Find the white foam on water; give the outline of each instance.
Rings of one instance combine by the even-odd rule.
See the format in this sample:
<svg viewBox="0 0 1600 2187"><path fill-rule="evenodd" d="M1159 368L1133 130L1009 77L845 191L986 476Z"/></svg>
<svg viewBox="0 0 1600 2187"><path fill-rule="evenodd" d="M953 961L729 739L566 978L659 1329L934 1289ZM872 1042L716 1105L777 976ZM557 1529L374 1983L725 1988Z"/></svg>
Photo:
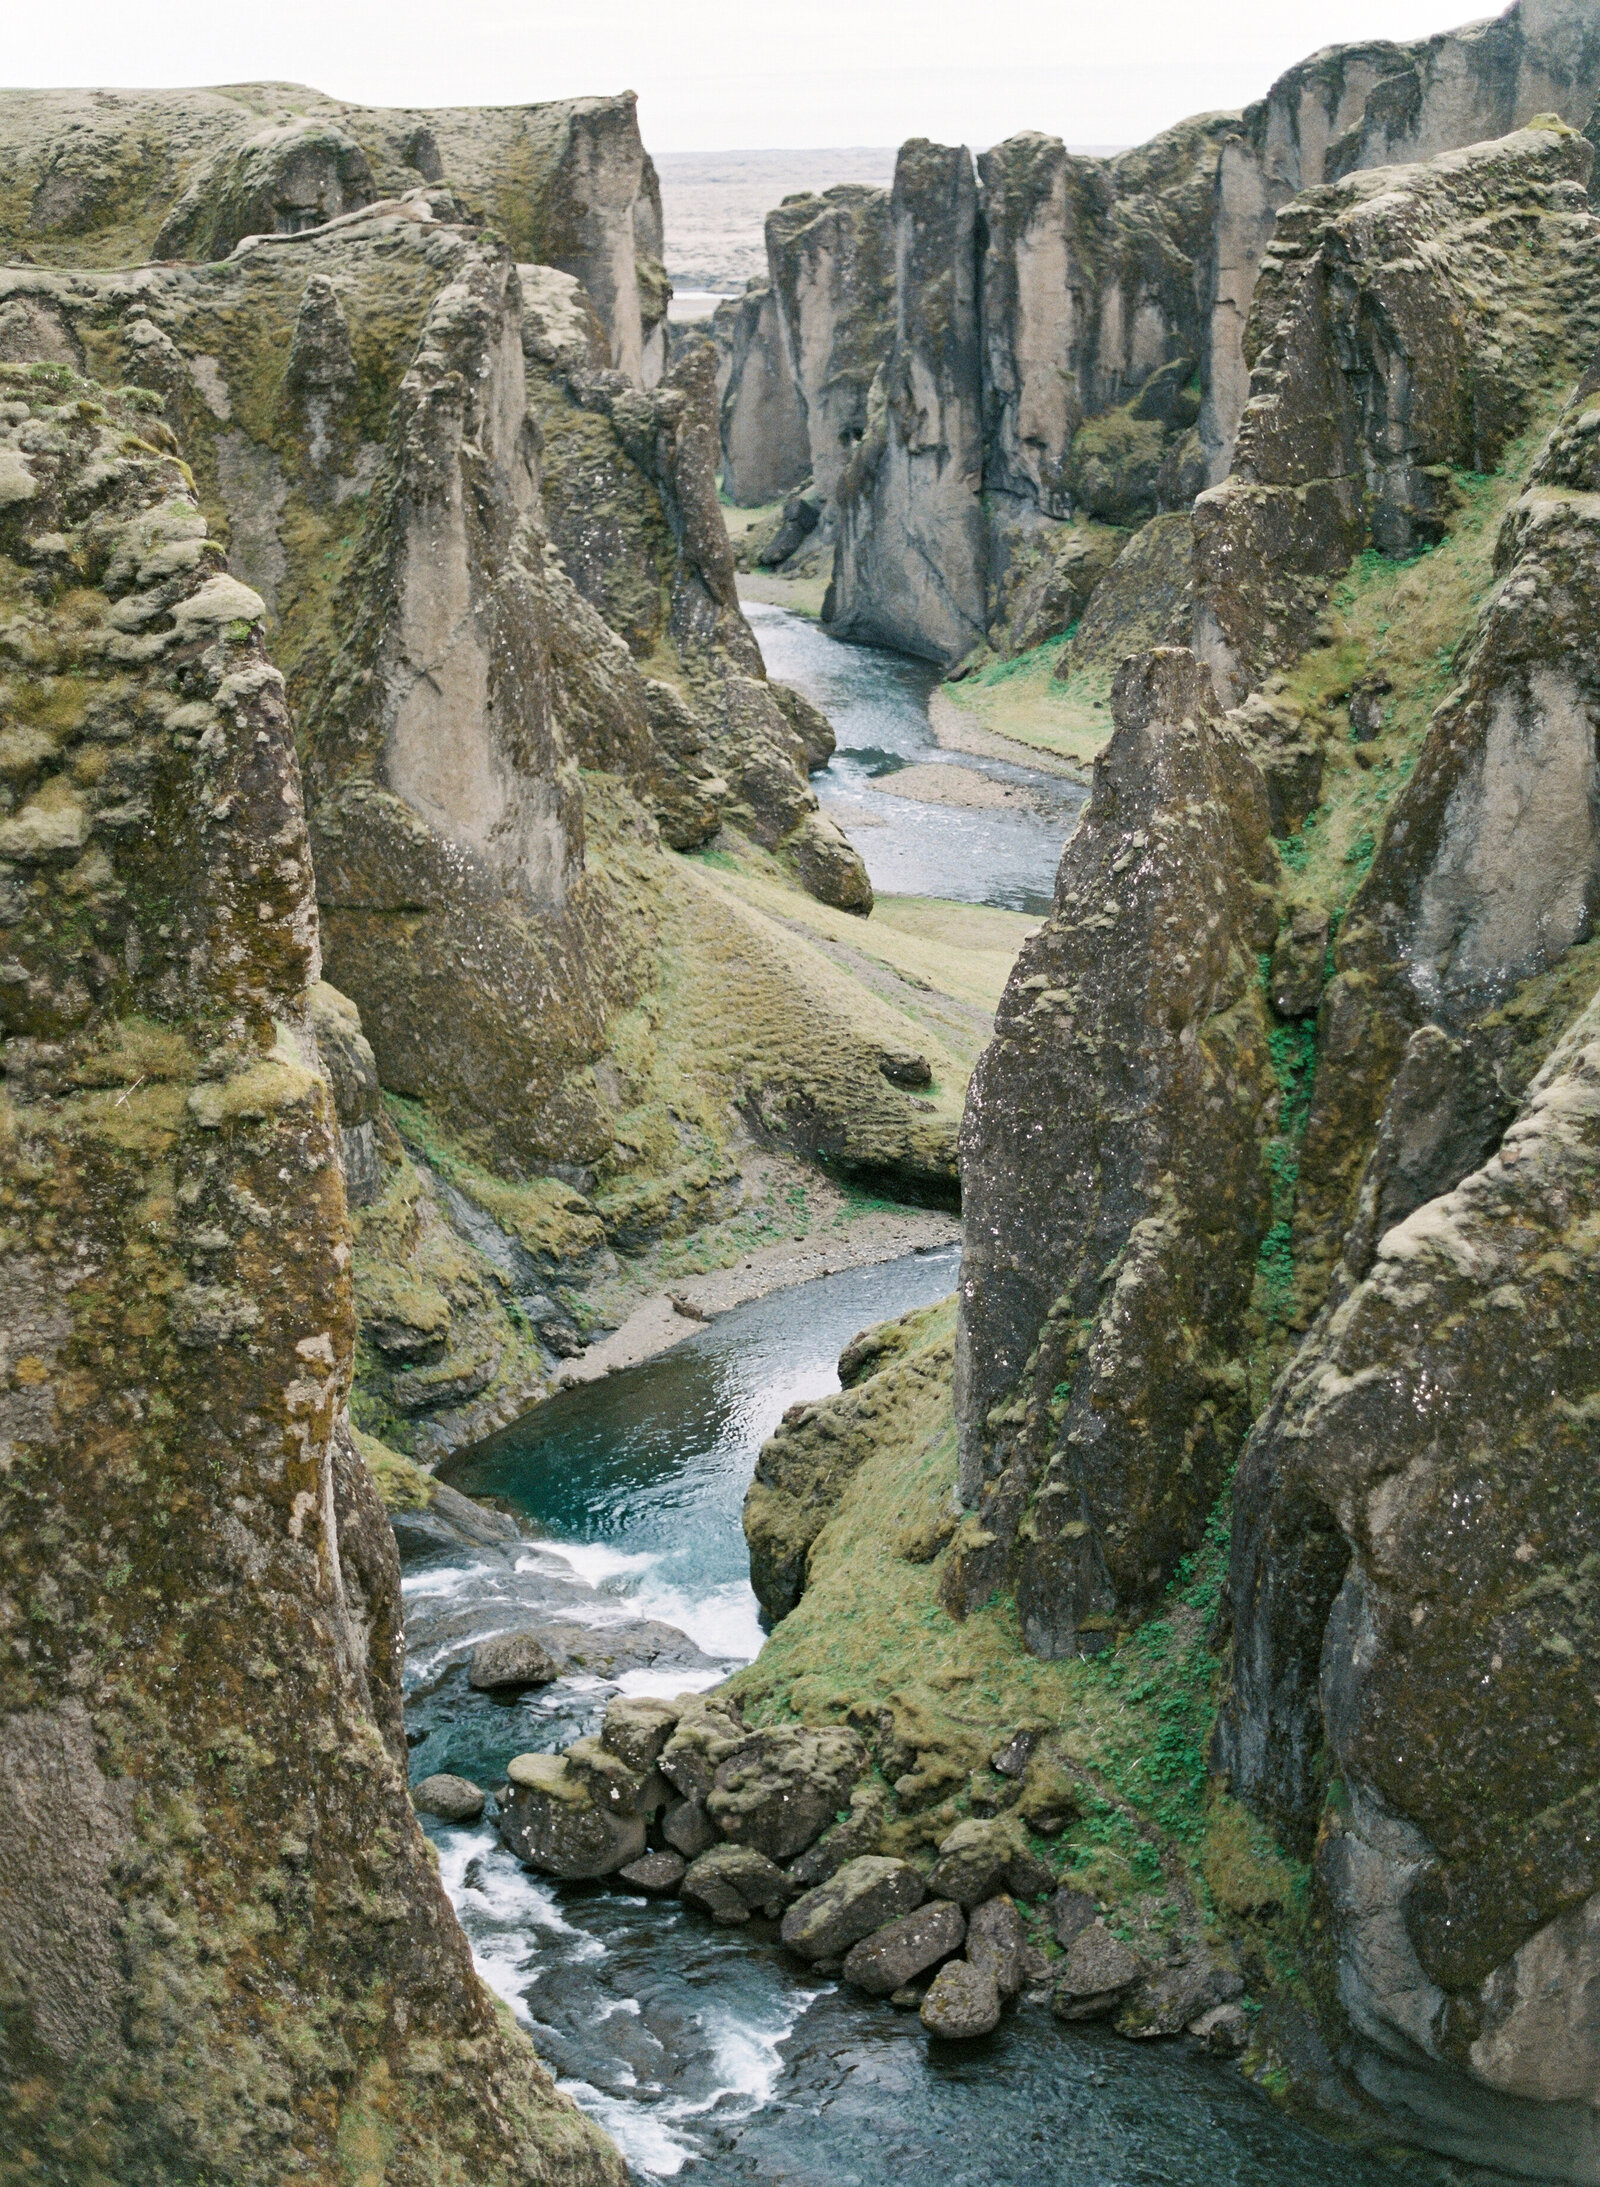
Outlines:
<svg viewBox="0 0 1600 2187"><path fill-rule="evenodd" d="M632 1597L632 1605L640 1614L668 1624L685 1633L703 1653L722 1662L747 1663L759 1653L766 1637L760 1626L757 1598L746 1580L726 1583L701 1596L670 1585L644 1586Z"/></svg>
<svg viewBox="0 0 1600 2187"><path fill-rule="evenodd" d="M430 1569L403 1576L401 1584L402 1596L417 1599L447 1598L464 1591L467 1586L480 1580L484 1567L456 1568L448 1567Z"/></svg>
<svg viewBox="0 0 1600 2187"><path fill-rule="evenodd" d="M518 1571L535 1571L548 1568L548 1559L558 1559L589 1586L597 1588L605 1580L641 1572L659 1560L653 1554L639 1552L631 1553L619 1551L604 1544L560 1543L549 1541L541 1544L538 1556L519 1556L515 1566Z"/></svg>
<svg viewBox="0 0 1600 2187"><path fill-rule="evenodd" d="M701 1692L722 1682L727 1675L724 1665L704 1669L642 1668L620 1673L614 1683L617 1690L628 1697L657 1697L671 1700L683 1692Z"/></svg>
<svg viewBox="0 0 1600 2187"><path fill-rule="evenodd" d="M435 1841L439 1850L441 1880L468 1937L476 1969L488 1986L525 2022L531 2022L524 1996L543 1971L536 1932L541 1930L560 1938L564 1957L580 1961L606 1956L602 1942L564 1919L552 1890L532 1876L500 1843L494 1831L483 1827L441 1832Z"/></svg>
<svg viewBox="0 0 1600 2187"><path fill-rule="evenodd" d="M695 2143L672 2129L665 2107L649 2108L624 2098L610 2096L579 2079L562 2079L556 2085L608 2132L632 2167L649 2178L663 2179L675 2177L688 2161L700 2153Z"/></svg>

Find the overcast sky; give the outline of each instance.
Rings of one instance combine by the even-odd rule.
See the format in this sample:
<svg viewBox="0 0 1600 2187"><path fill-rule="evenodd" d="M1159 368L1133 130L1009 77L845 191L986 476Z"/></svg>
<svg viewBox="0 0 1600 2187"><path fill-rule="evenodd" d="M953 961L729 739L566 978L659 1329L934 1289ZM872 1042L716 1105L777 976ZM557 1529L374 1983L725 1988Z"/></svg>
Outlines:
<svg viewBox="0 0 1600 2187"><path fill-rule="evenodd" d="M72 6L8 7L0 74L7 84L196 85L269 78L306 82L351 101L415 105L522 102L596 91L638 90L645 141L656 150L896 144L914 133L981 146L1024 128L1040 128L1080 144L1136 142L1189 113L1247 103L1285 67L1321 45L1363 38L1411 38L1455 25L1451 0L1035 0L555 0L269 0L269 4L221 6L211 0L76 0Z"/></svg>

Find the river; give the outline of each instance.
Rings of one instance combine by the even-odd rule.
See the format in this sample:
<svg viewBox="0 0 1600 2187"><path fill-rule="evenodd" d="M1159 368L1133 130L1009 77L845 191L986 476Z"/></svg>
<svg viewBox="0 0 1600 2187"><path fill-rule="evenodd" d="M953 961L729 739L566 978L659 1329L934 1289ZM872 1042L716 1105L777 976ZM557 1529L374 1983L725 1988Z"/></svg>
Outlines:
<svg viewBox="0 0 1600 2187"><path fill-rule="evenodd" d="M902 2176L940 2187L1393 2187L1394 2171L1312 2136L1186 2040L1135 2046L1092 2026L1064 2031L1040 2005L1018 2007L992 2036L970 2046L931 2045L915 2016L869 2002L787 1958L770 1923L721 1930L675 1901L653 1902L599 1885L555 1885L522 1869L487 1824L462 1828L425 1821L482 1975L520 2018L563 2085L614 2135L641 2183L679 2178L685 2187L870 2187ZM402 1526L412 1779L448 1769L493 1787L514 1752L555 1749L595 1726L610 1694L702 1690L754 1655L761 1642L738 1516L757 1450L789 1404L837 1389L836 1356L857 1329L946 1295L955 1285L956 1248L829 1276L731 1311L654 1361L566 1392L450 1465L449 1481L516 1513L524 1537L481 1548L431 1544ZM957 814L884 796L886 826L861 832L877 884L892 866L899 887L1041 909L1072 807L1064 800L1047 831L1032 817ZM891 656L840 647L778 610L754 616L771 665L827 704L841 735L833 774L842 793L871 798L873 752L930 758L925 671ZM465 1662L476 1638L556 1618L615 1660L509 1702L471 1692ZM940 863L941 826L977 817L999 831L995 871ZM666 1627L685 1637L646 1662Z"/></svg>

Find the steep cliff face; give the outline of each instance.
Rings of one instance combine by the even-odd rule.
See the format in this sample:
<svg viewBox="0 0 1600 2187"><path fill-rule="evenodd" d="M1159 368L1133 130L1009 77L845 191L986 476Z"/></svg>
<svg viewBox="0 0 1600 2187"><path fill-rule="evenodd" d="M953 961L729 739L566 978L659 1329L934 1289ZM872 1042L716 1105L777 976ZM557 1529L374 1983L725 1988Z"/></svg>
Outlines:
<svg viewBox="0 0 1600 2187"><path fill-rule="evenodd" d="M766 246L778 333L805 422L814 487L825 500L833 498L851 454L868 430L870 390L894 338L897 239L889 192L848 183L819 194L797 194L767 216Z"/></svg>
<svg viewBox="0 0 1600 2187"><path fill-rule="evenodd" d="M838 548L825 617L840 635L884 644L945 662L954 662L981 640L987 617L986 535L979 497L983 466L977 239L979 205L968 151L914 140L900 151L890 205L894 250L896 315L893 345L873 384L867 426L837 488Z"/></svg>
<svg viewBox="0 0 1600 2187"><path fill-rule="evenodd" d="M1097 766L1093 798L1063 858L1053 916L1020 956L968 1099L962 1142L965 1236L956 1380L961 1437L959 1496L974 1512L958 1539L942 1592L952 1610L973 1610L999 1585L1015 1591L1026 1646L1046 1657L1096 1650L1150 1606L1181 1556L1195 1546L1247 1421L1237 1359L1259 1243L1272 1216L1260 1158L1277 1091L1255 961L1277 928L1265 785L1244 747L1221 721L1203 669L1176 648L1127 663L1115 689L1116 732Z"/></svg>
<svg viewBox="0 0 1600 2187"><path fill-rule="evenodd" d="M776 297L770 283L753 282L744 295L719 304L713 317L718 353L719 420L724 491L735 505L757 507L779 499L812 476L812 456L805 412L798 397L781 328Z"/></svg>
<svg viewBox="0 0 1600 2187"><path fill-rule="evenodd" d="M319 945L309 849L283 681L264 655L261 599L227 571L152 394L107 396L61 367L0 368L0 586L5 624L4 895L5 1490L0 1499L6 1650L0 1813L0 1948L6 2033L0 2087L7 2178L328 2179L382 2151L387 2177L423 2185L459 2170L502 2181L620 2181L618 2159L552 2086L479 1983L409 1807L398 1714L399 1586L392 1541L345 1419L354 1329L341 1140L311 1021Z"/></svg>
<svg viewBox="0 0 1600 2187"><path fill-rule="evenodd" d="M1444 534L1452 469L1488 473L1550 385L1570 384L1600 332L1599 228L1586 197L1593 148L1561 126L1530 130L1412 167L1364 172L1300 200L1280 218L1251 310L1252 396L1241 422L1234 474L1195 504L1196 646L1230 704L1306 647L1332 579L1369 544L1388 556L1407 556Z"/></svg>
<svg viewBox="0 0 1600 2187"><path fill-rule="evenodd" d="M1284 74L1223 147L1218 167L1202 354L1205 396L1200 425L1209 482L1218 482L1231 468L1234 437L1249 390L1247 328L1254 286L1278 210L1299 193L1362 169L1413 161L1505 135L1541 114L1554 114L1581 130L1600 91L1600 28L1585 0L1517 0L1501 17L1405 45L1382 42L1324 49Z"/></svg>
<svg viewBox="0 0 1600 2187"><path fill-rule="evenodd" d="M248 234L293 234L361 207L445 180L505 235L517 257L554 265L582 281L606 329L611 364L635 381L652 384L664 368L666 306L659 184L639 136L633 97L588 98L517 108L383 110L348 105L302 86L263 83L210 91L0 91L0 129L10 154L8 176L0 188L0 243L8 254L60 266L128 266L151 258L222 259Z"/></svg>

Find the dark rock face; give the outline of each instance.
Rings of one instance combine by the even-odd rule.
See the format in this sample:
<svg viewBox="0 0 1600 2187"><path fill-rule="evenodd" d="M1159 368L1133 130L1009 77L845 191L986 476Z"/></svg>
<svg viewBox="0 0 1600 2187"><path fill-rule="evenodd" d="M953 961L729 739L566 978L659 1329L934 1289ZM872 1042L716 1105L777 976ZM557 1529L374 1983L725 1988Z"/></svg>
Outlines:
<svg viewBox="0 0 1600 2187"><path fill-rule="evenodd" d="M872 1996L889 1996L962 1948L967 1926L960 1909L949 1901L936 1899L865 1937L847 1952L842 1970L844 1980Z"/></svg>
<svg viewBox="0 0 1600 2187"><path fill-rule="evenodd" d="M1053 1656L1103 1646L1112 1628L1149 1605L1201 1528L1245 1424L1233 1361L1267 1216L1259 1143L1275 1093L1254 959L1276 931L1266 796L1259 772L1218 716L1206 676L1188 654L1168 650L1126 665L1113 699L1118 730L1098 764L1092 801L1064 856L1051 921L1020 955L970 1094L963 1128L964 1246L956 1372L962 1497L971 1509L944 1581L947 1604L961 1614L1011 1578L1031 1650Z"/></svg>
<svg viewBox="0 0 1600 2187"><path fill-rule="evenodd" d="M152 397L111 399L57 367L0 376L0 588L13 641L29 648L32 719L6 718L10 800L0 828L8 954L21 974L2 986L9 1130L0 1151L9 1232L0 1270L9 1353L0 1524L8 1626L48 1599L26 1651L7 1647L0 1702L0 1952L7 1992L0 2137L8 2151L46 2147L61 2178L334 2177L349 2133L394 2135L393 2179L417 2187L461 2163L486 2180L620 2181L619 2160L553 2087L478 1982L407 1798L399 1710L400 1600L392 1536L346 1423L355 1324L338 1128L310 1017L319 941L306 825L283 682L261 644L262 599L228 572Z"/></svg>
<svg viewBox="0 0 1600 2187"><path fill-rule="evenodd" d="M749 1734L719 1765L706 1804L712 1820L727 1839L752 1846L780 1863L805 1850L847 1801L851 1789L868 1765L865 1747L855 1733L840 1729L815 1731L781 1727Z"/></svg>
<svg viewBox="0 0 1600 2187"><path fill-rule="evenodd" d="M919 1873L905 1861L870 1854L848 1862L827 1881L803 1894L783 1916L782 1941L801 1957L816 1961L837 1961L865 1937L917 1908L927 1894Z"/></svg>
<svg viewBox="0 0 1600 2187"><path fill-rule="evenodd" d="M871 385L890 348L895 322L895 247L889 193L869 186L848 184L791 197L766 218L766 240L773 308L790 378L796 393L810 451L807 470L820 497L831 501L854 448L868 431Z"/></svg>
<svg viewBox="0 0 1600 2187"><path fill-rule="evenodd" d="M825 617L839 635L887 645L948 664L981 642L987 622L987 543L980 499L983 471L981 356L979 340L978 203L971 161L965 148L943 147L918 139L901 148L890 204L896 274L895 338L869 401L866 429L837 487L838 549Z"/></svg>
<svg viewBox="0 0 1600 2187"><path fill-rule="evenodd" d="M1450 1192L1423 1205L1381 1237L1370 1274L1324 1313L1252 1438L1241 1468L1233 1566L1234 1688L1220 1732L1220 1755L1242 1795L1304 1830L1321 1803L1324 1769L1341 1781L1317 1858L1337 1929L1341 1999L1362 2046L1358 2075L1380 2101L1438 2138L1438 2088L1465 2089L1447 2145L1487 2163L1537 2155L1547 2176L1564 2177L1596 2071L1593 2032L1566 2004L1591 1982L1597 1871L1590 1791L1600 1763L1586 1661L1594 1615L1590 1538L1600 1337L1587 1270L1600 1209L1600 1015L1592 1005L1543 1067L1497 1153ZM1313 1562L1304 1545L1313 1528L1324 1547Z"/></svg>
<svg viewBox="0 0 1600 2187"><path fill-rule="evenodd" d="M1000 2021L1001 2000L993 1973L988 1967L963 1960L953 1960L940 1970L921 2005L920 2018L927 2033L949 2040L970 2040L991 2033Z"/></svg>
<svg viewBox="0 0 1600 2187"><path fill-rule="evenodd" d="M1407 169L1366 171L1299 201L1280 216L1256 292L1245 346L1254 366L1231 478L1195 504L1196 647L1231 704L1306 646L1330 581L1367 545L1397 556L1438 540L1446 526L1449 465L1485 472L1526 419L1535 390L1581 371L1600 332L1600 228L1585 195L1593 149L1570 131L1537 128Z"/></svg>
<svg viewBox="0 0 1600 2187"><path fill-rule="evenodd" d="M724 489L734 505L756 507L775 501L802 485L812 474L812 455L806 415L795 386L774 292L769 283L755 282L743 296L719 303L712 322L718 353L719 416Z"/></svg>

